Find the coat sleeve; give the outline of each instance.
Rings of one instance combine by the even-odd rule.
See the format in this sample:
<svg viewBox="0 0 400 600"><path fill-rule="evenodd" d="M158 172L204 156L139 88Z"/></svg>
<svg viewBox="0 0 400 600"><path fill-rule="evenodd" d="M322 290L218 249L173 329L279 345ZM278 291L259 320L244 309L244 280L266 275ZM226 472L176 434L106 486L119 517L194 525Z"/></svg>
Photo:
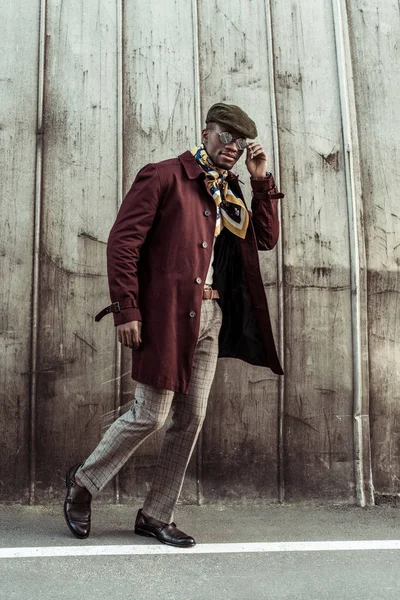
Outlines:
<svg viewBox="0 0 400 600"><path fill-rule="evenodd" d="M110 233L107 246L107 262L108 278L111 302L119 302L122 311L114 315L114 321L115 325L142 319L139 305L138 264L140 250L151 227L159 206L160 188L160 182L157 167L152 163L142 168L122 204Z"/></svg>
<svg viewBox="0 0 400 600"><path fill-rule="evenodd" d="M257 244L258 250L270 250L274 248L278 240L279 236L278 204L278 200L284 197L283 193L279 192L275 184L273 176L271 175L263 180L251 179L252 190L253 194L252 203L252 218Z"/></svg>

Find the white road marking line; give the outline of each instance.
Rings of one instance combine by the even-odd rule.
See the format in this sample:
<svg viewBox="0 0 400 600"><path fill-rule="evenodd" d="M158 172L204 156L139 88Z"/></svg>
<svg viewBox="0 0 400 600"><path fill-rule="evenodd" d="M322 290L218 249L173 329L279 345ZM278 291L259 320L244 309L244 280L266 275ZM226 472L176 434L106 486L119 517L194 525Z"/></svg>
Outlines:
<svg viewBox="0 0 400 600"><path fill-rule="evenodd" d="M0 548L0 559L18 558L62 557L73 556L77 557L90 556L158 555L181 554L260 553L293 552L384 550L400 550L400 540L361 540L357 541L313 541L291 542L255 543L231 543L199 544L192 548L178 548L161 544L147 545L107 545L75 546Z"/></svg>

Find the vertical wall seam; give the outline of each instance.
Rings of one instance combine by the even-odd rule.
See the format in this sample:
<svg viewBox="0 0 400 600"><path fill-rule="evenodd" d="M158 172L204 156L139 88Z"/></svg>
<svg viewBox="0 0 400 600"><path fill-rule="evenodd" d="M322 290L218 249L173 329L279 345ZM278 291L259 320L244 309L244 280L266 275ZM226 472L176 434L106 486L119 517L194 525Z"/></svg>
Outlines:
<svg viewBox="0 0 400 600"><path fill-rule="evenodd" d="M124 172L124 156L123 137L124 115L124 57L123 40L124 36L123 21L123 0L117 0L117 172L117 210L121 206L123 198Z"/></svg>
<svg viewBox="0 0 400 600"><path fill-rule="evenodd" d="M43 174L44 102L45 62L46 27L46 0L41 0L39 11L39 33L37 95L36 142L34 208L34 223L32 295L31 310L31 355L30 400L30 478L29 503L34 505L36 490L36 439L37 385L38 341L39 307L40 256L41 236L41 219Z"/></svg>
<svg viewBox="0 0 400 600"><path fill-rule="evenodd" d="M276 89L275 84L274 51L271 0L265 0L266 21L267 29L267 47L269 74L269 81L271 112L272 132L274 159L274 175L276 183L280 188L280 163L279 140ZM277 276L278 298L278 314L279 356L284 363L285 355L284 347L285 333L284 293L283 284L283 229L281 205L279 203L278 210L278 215L281 225L281 232L277 246ZM285 392L286 390L284 377L280 377L278 383L278 494L279 502L284 502L285 496L284 455L284 424Z"/></svg>
<svg viewBox="0 0 400 600"><path fill-rule="evenodd" d="M195 107L194 105L195 115L195 127L196 143L200 143L201 131L202 131L201 122L201 93L200 70L200 63L199 58L200 54L199 41L199 27L198 4L198 0L192 0L193 46L194 83L194 87L195 91L194 96Z"/></svg>
<svg viewBox="0 0 400 600"><path fill-rule="evenodd" d="M116 40L117 50L116 54L117 82L117 130L116 134L117 156L117 179L116 183L117 191L117 212L122 204L123 197L124 175L123 118L124 95L123 74L124 65L123 48L123 0L117 0L116 7ZM115 333L115 356L114 379L114 407L116 416L120 417L121 407L122 385L121 381L122 365L122 348ZM114 503L120 504L120 477L118 472L114 480Z"/></svg>
<svg viewBox="0 0 400 600"><path fill-rule="evenodd" d="M364 420L368 423L369 415L364 415L363 398L364 391L363 380L361 326L361 296L360 255L359 251L360 237L357 202L356 179L360 182L361 175L359 165L359 157L355 157L355 146L358 152L358 142L356 143L357 130L351 119L356 110L353 90L348 87L353 83L349 76L351 69L348 34L344 40L344 20L343 13L347 13L343 0L333 0L333 8L341 110L343 135L346 188L348 207L350 257L351 297L352 356L353 372L353 406L354 428L354 462L357 498L358 505L363 506L367 505L366 491L368 491L368 503L374 503L371 464L369 459L369 465L365 465L365 458L370 456L370 448L364 448L365 432ZM366 467L369 472L368 482L365 481L365 471Z"/></svg>
<svg viewBox="0 0 400 600"><path fill-rule="evenodd" d="M199 39L199 27L198 0L192 0L192 20L193 42L194 92L195 133L196 139L196 144L201 144L201 100L200 67L199 56L200 58ZM199 434L196 450L196 488L197 504L200 505L204 503L203 480L203 451L204 447L203 443L204 439L202 429Z"/></svg>

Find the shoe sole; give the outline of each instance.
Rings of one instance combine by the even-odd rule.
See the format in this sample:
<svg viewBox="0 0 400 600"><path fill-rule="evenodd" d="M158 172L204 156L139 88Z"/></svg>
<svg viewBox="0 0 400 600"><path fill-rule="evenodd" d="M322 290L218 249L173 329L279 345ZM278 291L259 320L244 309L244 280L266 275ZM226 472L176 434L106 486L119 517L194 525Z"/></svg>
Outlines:
<svg viewBox="0 0 400 600"><path fill-rule="evenodd" d="M90 531L85 535L82 536L76 533L71 526L68 519L66 509L66 500L68 496L68 490L70 486L69 470L66 475L66 481L67 493L66 498L64 502L64 510L63 510L66 523L69 529L74 536L79 539L85 539L89 537Z"/></svg>

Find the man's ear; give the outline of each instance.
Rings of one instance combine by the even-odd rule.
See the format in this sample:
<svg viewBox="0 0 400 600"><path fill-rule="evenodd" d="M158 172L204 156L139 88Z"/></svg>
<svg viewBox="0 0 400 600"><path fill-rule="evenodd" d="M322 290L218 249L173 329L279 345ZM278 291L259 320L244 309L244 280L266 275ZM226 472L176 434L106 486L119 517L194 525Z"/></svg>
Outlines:
<svg viewBox="0 0 400 600"><path fill-rule="evenodd" d="M209 131L208 129L203 129L202 132L202 141L203 143L208 141Z"/></svg>

